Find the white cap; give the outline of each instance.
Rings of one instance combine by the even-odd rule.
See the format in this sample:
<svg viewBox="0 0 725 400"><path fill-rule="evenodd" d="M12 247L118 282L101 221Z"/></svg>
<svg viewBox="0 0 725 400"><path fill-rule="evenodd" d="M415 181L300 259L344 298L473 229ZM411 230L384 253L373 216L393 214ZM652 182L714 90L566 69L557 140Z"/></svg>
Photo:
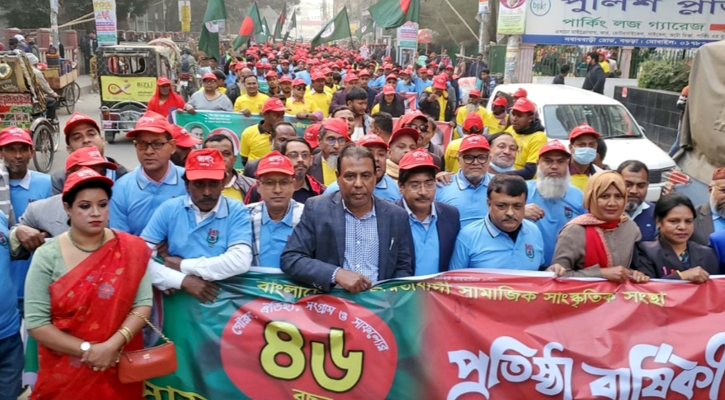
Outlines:
<svg viewBox="0 0 725 400"><path fill-rule="evenodd" d="M37 65L39 61L39 59L32 53L25 53L31 65Z"/></svg>
<svg viewBox="0 0 725 400"><path fill-rule="evenodd" d="M24 39L25 39L23 35L17 34L14 37L19 41L24 41Z"/></svg>

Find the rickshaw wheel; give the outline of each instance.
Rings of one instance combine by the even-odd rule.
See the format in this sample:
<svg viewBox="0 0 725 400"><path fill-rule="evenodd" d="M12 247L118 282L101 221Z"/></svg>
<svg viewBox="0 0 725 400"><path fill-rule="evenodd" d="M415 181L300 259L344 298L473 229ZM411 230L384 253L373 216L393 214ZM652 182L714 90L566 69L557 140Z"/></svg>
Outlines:
<svg viewBox="0 0 725 400"><path fill-rule="evenodd" d="M52 124L53 128L52 139L53 137L53 152L55 152L58 150L60 142L60 128L59 124Z"/></svg>
<svg viewBox="0 0 725 400"><path fill-rule="evenodd" d="M44 173L48 173L52 167L54 156L54 146L53 133L48 125L44 124L40 124L36 128L33 134L33 139L35 150L33 157L34 166L37 171Z"/></svg>
<svg viewBox="0 0 725 400"><path fill-rule="evenodd" d="M113 144L115 141L115 133L106 133L108 132L104 133L106 143Z"/></svg>
<svg viewBox="0 0 725 400"><path fill-rule="evenodd" d="M77 82L75 82L66 86L63 91L63 96L65 100L65 107L68 113L68 114L72 114L75 108L75 104L80 96L80 87Z"/></svg>

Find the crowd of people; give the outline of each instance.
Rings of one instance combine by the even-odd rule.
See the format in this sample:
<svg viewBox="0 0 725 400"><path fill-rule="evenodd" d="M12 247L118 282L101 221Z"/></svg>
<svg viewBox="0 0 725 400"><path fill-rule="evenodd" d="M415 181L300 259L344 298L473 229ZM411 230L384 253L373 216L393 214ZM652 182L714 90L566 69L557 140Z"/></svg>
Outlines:
<svg viewBox="0 0 725 400"><path fill-rule="evenodd" d="M49 176L28 169L34 146L29 132L15 126L0 132L0 292L18 294L0 297L0 399L16 399L24 362L19 319L24 318L29 335L39 343L39 370L33 398L140 398L141 383L121 384L115 368L122 352L143 347L140 331L156 303L152 289L171 297L181 289L204 303L214 302L222 290L216 282L246 273L253 266L280 268L290 279L328 293L335 287L353 293L364 292L381 280L473 268L545 271L568 277L599 277L615 282L645 282L654 277L703 283L719 271L725 245L725 168L715 170L709 188L711 202L695 207L687 197L676 193L664 195L655 203L646 201L650 172L642 162L630 159L611 171L604 163L605 145L598 131L585 124L571 130L568 146L547 138L535 106L523 90L495 97L492 112L483 107L491 93L486 69L479 65L481 88L469 92L467 104L462 104L453 65L429 57L406 69L387 60L363 59L352 51L329 46L314 50L301 44L293 48L251 47L242 55L222 60L220 68L203 73L203 87L186 102L173 92L170 81L160 78L150 108L126 134L133 142L139 165L128 169L105 155L106 142L94 118L75 112L62 129L69 154L64 173ZM182 112L213 110L261 116L263 121L236 134L212 135L200 140L167 119L172 109ZM431 141L441 120L455 127L454 139L445 149ZM284 120L285 114L313 122L304 133ZM400 106L401 94L415 92L419 111ZM241 172L233 168L239 158L244 166Z"/></svg>

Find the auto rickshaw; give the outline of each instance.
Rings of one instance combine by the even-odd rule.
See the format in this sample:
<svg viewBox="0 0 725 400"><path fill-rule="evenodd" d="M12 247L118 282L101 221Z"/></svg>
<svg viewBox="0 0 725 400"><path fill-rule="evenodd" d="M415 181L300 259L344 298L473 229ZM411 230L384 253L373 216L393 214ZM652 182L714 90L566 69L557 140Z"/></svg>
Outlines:
<svg viewBox="0 0 725 400"><path fill-rule="evenodd" d="M165 76L173 81L177 74L175 70L177 66L172 63L172 51L167 47L143 45L121 44L123 45L99 47L96 53L98 75L100 80L101 112L102 127L106 141L114 144L116 134L122 134L134 128L136 122L146 110L148 103L156 91L156 82L159 77Z"/></svg>
<svg viewBox="0 0 725 400"><path fill-rule="evenodd" d="M0 51L0 130L12 126L16 126L27 129L31 132L35 152L33 158L35 169L40 172L46 173L51 170L59 136L59 126L55 125L45 117L46 103L44 95L30 63L24 52Z"/></svg>

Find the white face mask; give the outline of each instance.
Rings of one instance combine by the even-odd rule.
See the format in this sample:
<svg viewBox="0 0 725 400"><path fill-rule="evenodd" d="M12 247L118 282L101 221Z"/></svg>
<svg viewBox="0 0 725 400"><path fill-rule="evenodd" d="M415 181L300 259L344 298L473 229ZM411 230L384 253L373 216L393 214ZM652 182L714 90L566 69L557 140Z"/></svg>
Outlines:
<svg viewBox="0 0 725 400"><path fill-rule="evenodd" d="M498 167L497 165L492 162L492 163L489 164L490 168L497 172L498 173L504 173L514 171L514 169L513 165L507 168Z"/></svg>
<svg viewBox="0 0 725 400"><path fill-rule="evenodd" d="M575 148L573 156L574 161L581 165L586 165L592 163L595 159L597 154L596 149L588 147L584 147L582 148Z"/></svg>

